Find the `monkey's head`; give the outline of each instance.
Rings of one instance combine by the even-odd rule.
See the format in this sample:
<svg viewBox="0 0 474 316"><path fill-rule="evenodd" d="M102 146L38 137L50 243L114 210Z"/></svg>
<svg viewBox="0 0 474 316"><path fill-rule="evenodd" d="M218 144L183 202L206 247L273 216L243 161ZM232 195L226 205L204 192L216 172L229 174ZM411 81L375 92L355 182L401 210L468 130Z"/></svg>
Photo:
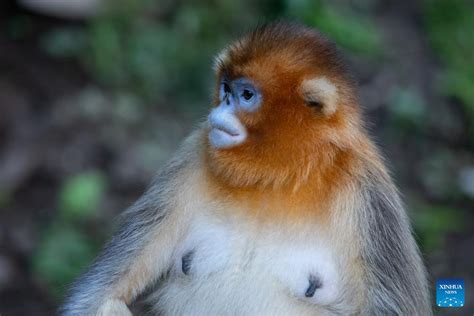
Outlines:
<svg viewBox="0 0 474 316"><path fill-rule="evenodd" d="M234 186L270 185L276 186L305 181L310 178L312 173L338 157L339 153L350 147L360 125L356 99L350 78L334 44L315 30L298 24L277 22L259 28L228 47L216 57L217 85L215 95L215 105L208 118L208 163L213 173Z"/></svg>

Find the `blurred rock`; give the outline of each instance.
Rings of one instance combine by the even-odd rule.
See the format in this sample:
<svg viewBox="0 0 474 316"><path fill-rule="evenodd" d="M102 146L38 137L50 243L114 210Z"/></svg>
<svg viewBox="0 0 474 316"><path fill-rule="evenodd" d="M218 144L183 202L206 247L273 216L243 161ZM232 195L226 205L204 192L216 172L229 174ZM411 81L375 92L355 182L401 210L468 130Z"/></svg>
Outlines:
<svg viewBox="0 0 474 316"><path fill-rule="evenodd" d="M457 196L459 192L459 188L456 180L457 166L460 158L448 149L444 147L439 147L437 148L432 145L430 155L428 156L420 162L420 168L418 171L418 176L427 192L431 197L440 199Z"/></svg>
<svg viewBox="0 0 474 316"><path fill-rule="evenodd" d="M0 255L0 289L2 289L6 287L12 282L15 277L15 267L13 263L8 256Z"/></svg>
<svg viewBox="0 0 474 316"><path fill-rule="evenodd" d="M463 193L474 199L474 166L468 166L463 168L459 171L458 180L459 186Z"/></svg>
<svg viewBox="0 0 474 316"><path fill-rule="evenodd" d="M38 240L37 239L36 229L32 220L27 220L23 219L21 223L17 221L8 228L9 239L11 243L15 245L15 251L19 254L28 255L34 248Z"/></svg>

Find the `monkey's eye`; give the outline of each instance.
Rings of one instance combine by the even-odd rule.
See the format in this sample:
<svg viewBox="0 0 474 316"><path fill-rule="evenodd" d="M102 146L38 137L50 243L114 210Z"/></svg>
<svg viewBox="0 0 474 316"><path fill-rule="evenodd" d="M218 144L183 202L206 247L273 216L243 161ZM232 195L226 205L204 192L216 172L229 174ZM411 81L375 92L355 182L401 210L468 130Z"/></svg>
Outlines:
<svg viewBox="0 0 474 316"><path fill-rule="evenodd" d="M321 101L317 100L306 100L306 105L310 107L311 108L316 108L314 109L319 110L323 108L323 103Z"/></svg>
<svg viewBox="0 0 474 316"><path fill-rule="evenodd" d="M322 104L320 101L312 100L310 101L306 101L307 106L314 108L318 108L316 109L322 108L323 105Z"/></svg>
<svg viewBox="0 0 474 316"><path fill-rule="evenodd" d="M245 90L242 93L242 97L247 101L251 100L253 98L254 94L254 93L247 89L243 89Z"/></svg>
<svg viewBox="0 0 474 316"><path fill-rule="evenodd" d="M253 84L249 79L245 78L234 79L231 83L232 91L228 94L230 101L237 110L252 112L258 109L261 103L262 96L257 88ZM226 99L225 86L224 87L225 80L222 80L223 84L221 87L221 96L222 100Z"/></svg>

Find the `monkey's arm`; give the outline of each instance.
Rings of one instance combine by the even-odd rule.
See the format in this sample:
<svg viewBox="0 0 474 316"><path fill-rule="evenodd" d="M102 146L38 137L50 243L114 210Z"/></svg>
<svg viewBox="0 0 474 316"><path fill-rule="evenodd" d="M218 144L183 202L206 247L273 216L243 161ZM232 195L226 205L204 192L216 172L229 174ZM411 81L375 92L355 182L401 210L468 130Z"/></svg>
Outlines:
<svg viewBox="0 0 474 316"><path fill-rule="evenodd" d="M126 304L130 304L147 286L157 280L171 266L172 254L185 230L185 219L178 205L178 196L180 192L182 179L195 155L185 143L185 150L181 150L166 168L162 171L148 191L129 209L124 213L119 230L92 265L74 284L66 301L60 311L60 315L131 315Z"/></svg>

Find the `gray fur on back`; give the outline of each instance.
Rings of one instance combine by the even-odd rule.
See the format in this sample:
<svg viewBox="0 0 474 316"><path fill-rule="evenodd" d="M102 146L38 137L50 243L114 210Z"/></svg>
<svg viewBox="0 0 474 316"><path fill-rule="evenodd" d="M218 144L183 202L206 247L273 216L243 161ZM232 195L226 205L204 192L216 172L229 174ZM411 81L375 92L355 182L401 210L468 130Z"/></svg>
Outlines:
<svg viewBox="0 0 474 316"><path fill-rule="evenodd" d="M397 191L386 175L372 171L367 180L362 186L362 193L365 207L358 214L359 230L361 234L362 256L366 269L366 281L369 301L364 315L415 315L428 316L432 314L427 286L426 274L418 248L412 234L409 222Z"/></svg>

